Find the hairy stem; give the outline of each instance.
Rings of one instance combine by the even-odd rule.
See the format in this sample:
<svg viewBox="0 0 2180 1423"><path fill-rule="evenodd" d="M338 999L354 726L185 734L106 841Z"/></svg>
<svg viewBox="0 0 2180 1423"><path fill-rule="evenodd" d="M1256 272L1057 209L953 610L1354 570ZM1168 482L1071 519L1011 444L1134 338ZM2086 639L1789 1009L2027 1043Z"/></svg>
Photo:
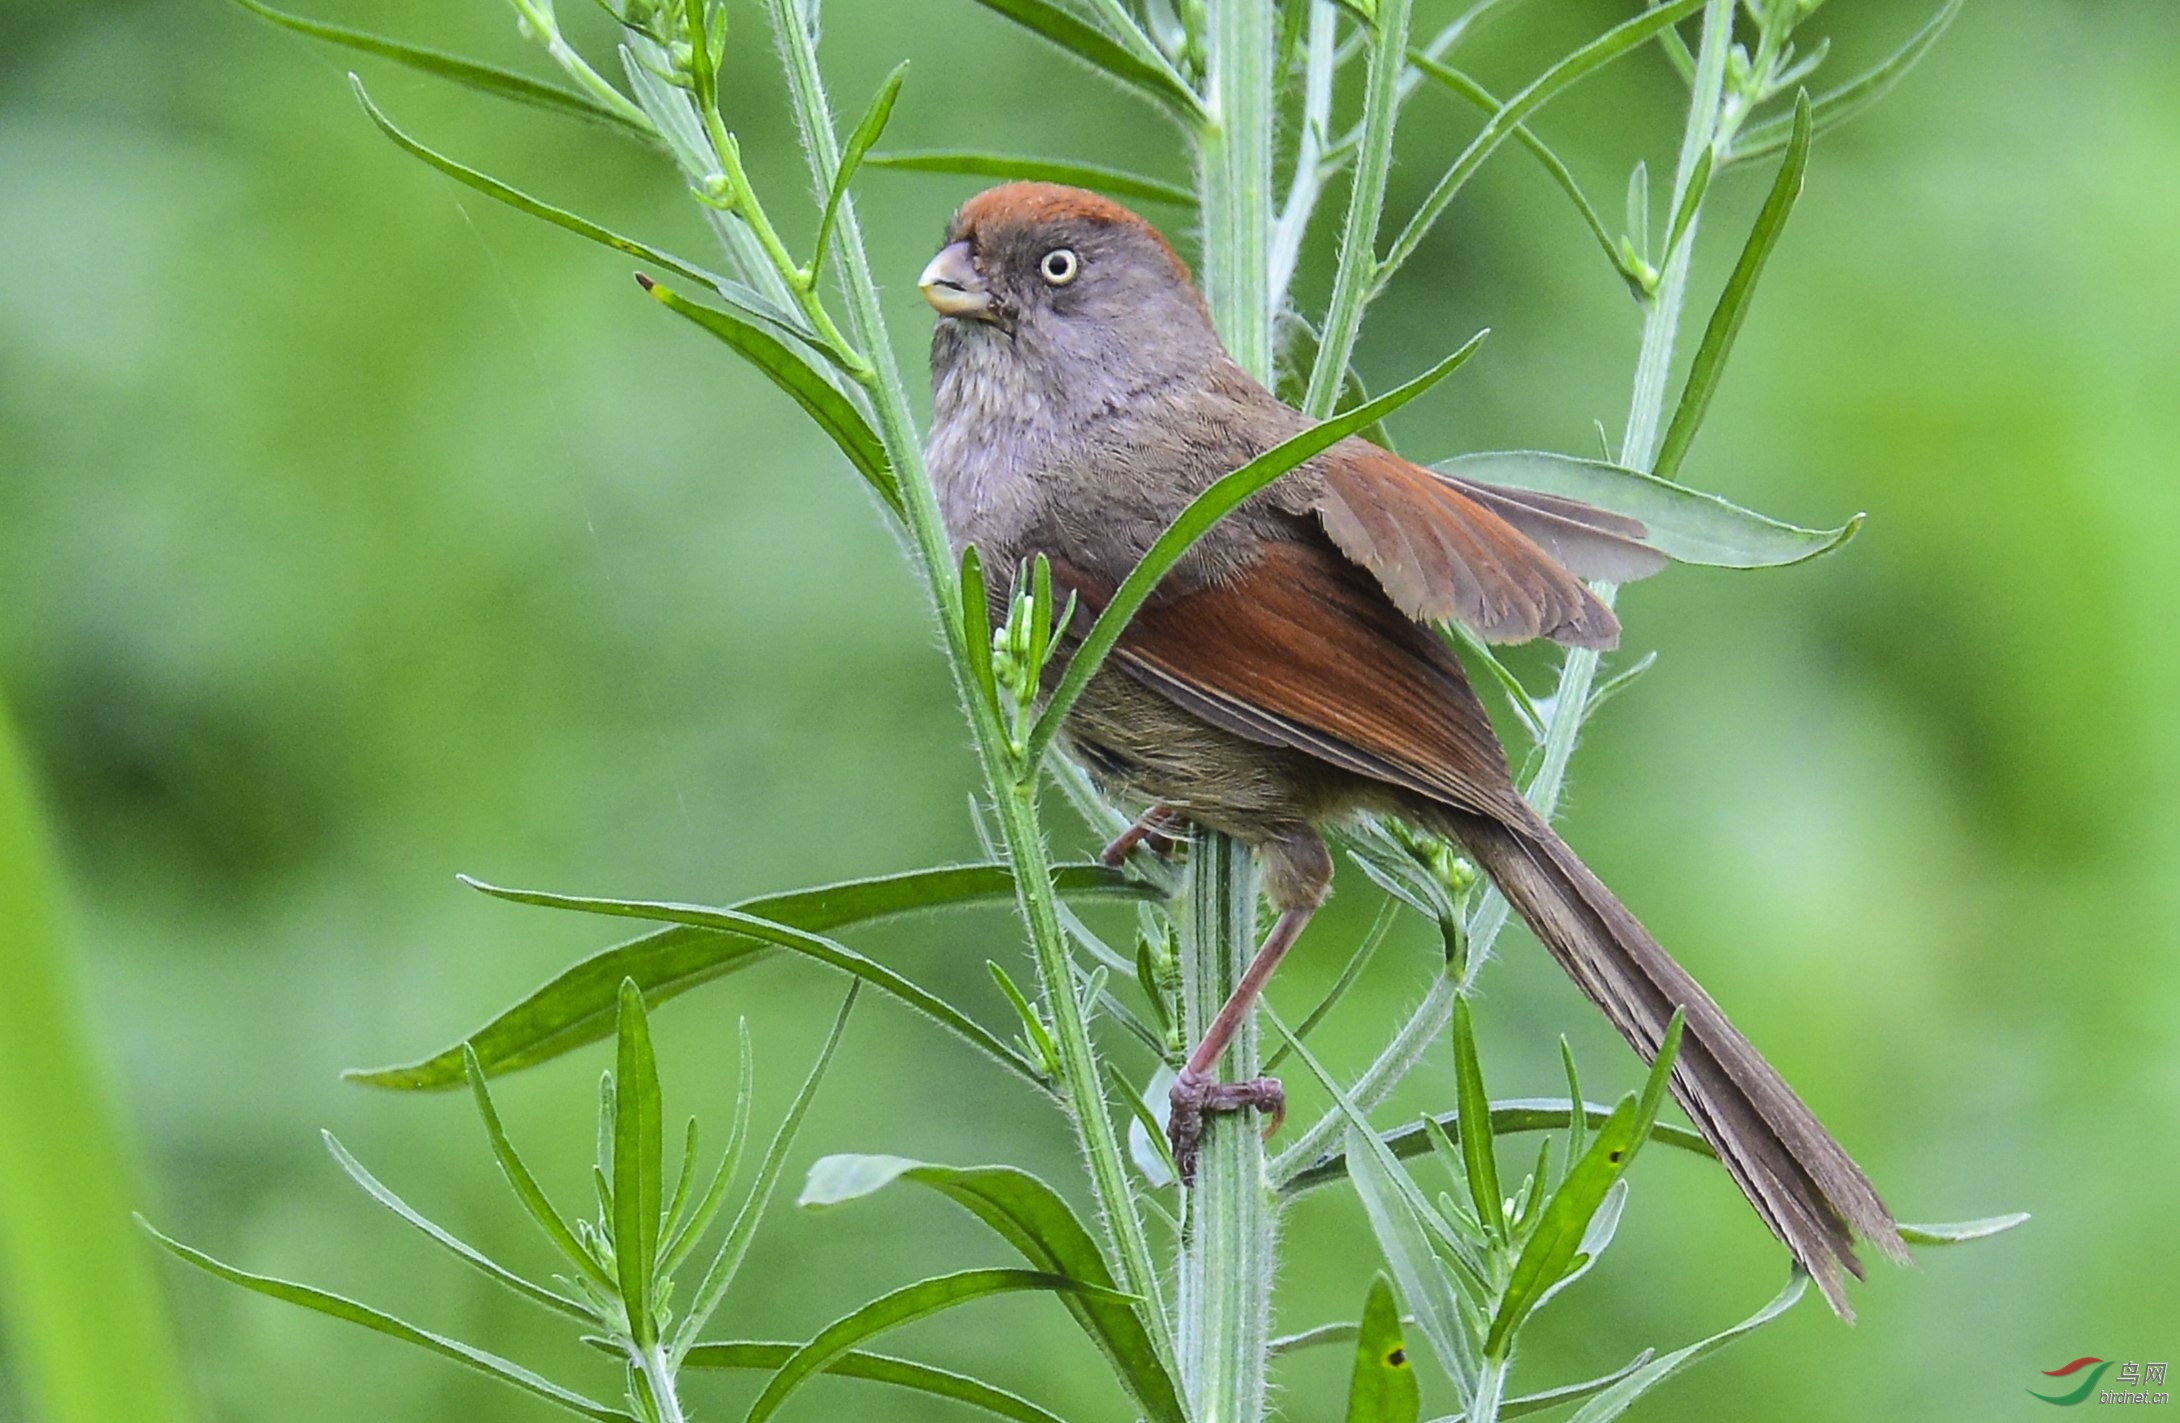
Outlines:
<svg viewBox="0 0 2180 1423"><path fill-rule="evenodd" d="M1179 1348L1184 1385L1197 1423L1257 1423L1266 1409L1271 1280L1275 1255L1276 1199L1268 1187L1260 1129L1252 1113L1210 1118L1181 1243ZM1268 386L1272 379L1274 318L1271 282L1276 11L1263 0L1210 0L1206 117L1198 134L1206 299L1225 344L1242 367ZM1221 835L1205 834L1192 854L1188 925L1181 952L1183 1016L1189 1036L1201 1035L1235 986L1255 950L1256 872L1249 850ZM1253 1020L1246 1024L1219 1068L1222 1081L1255 1075L1256 1034Z"/></svg>

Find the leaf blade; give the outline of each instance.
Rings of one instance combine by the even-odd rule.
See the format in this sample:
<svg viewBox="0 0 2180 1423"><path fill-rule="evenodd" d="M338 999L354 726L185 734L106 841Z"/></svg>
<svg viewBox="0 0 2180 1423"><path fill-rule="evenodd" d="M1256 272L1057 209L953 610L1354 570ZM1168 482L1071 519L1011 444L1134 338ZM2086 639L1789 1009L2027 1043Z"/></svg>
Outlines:
<svg viewBox="0 0 2180 1423"><path fill-rule="evenodd" d="M870 154L865 160L866 166L898 171L965 175L1009 181L1040 181L1098 190L1117 198L1188 207L1196 206L1197 196L1188 188L1128 171L1094 164L973 150L920 150Z"/></svg>
<svg viewBox="0 0 2180 1423"><path fill-rule="evenodd" d="M1855 79L1815 98L1815 133L1820 136L1852 120L1887 95L1930 50L1961 11L1966 0L1946 0L1933 17L1892 55ZM1762 157L1780 151L1789 143L1793 125L1792 115L1781 115L1743 129L1727 156L1729 164Z"/></svg>
<svg viewBox="0 0 2180 1423"><path fill-rule="evenodd" d="M727 344L795 401L831 439L892 512L899 517L905 506L883 444L860 410L814 365L760 324L732 311L692 302L640 273L637 282L660 304Z"/></svg>
<svg viewBox="0 0 2180 1423"><path fill-rule="evenodd" d="M1420 1413L1420 1397L1414 1371L1406 1353L1398 1307L1390 1284L1382 1273L1374 1276L1359 1326L1345 1423L1415 1423Z"/></svg>
<svg viewBox="0 0 2180 1423"><path fill-rule="evenodd" d="M1774 1319L1798 1302L1809 1283L1809 1276L1797 1267L1780 1293L1755 1314L1721 1332L1668 1355L1658 1357L1595 1396L1569 1419L1568 1423L1605 1423L1620 1416L1637 1398L1682 1369Z"/></svg>
<svg viewBox="0 0 2180 1423"><path fill-rule="evenodd" d="M969 1376L914 1361L852 1349L825 1362L825 1373L877 1382L956 1401L1016 1423L1063 1423L1056 1415L1008 1391ZM699 1342L684 1358L685 1368L704 1370L778 1370L802 1346L789 1342L759 1341Z"/></svg>
<svg viewBox="0 0 2180 1423"><path fill-rule="evenodd" d="M583 94L513 71L430 48L278 10L257 0L233 0L236 4L259 18L295 33L391 61L496 97L611 126L648 139L656 137L649 128Z"/></svg>
<svg viewBox="0 0 2180 1423"><path fill-rule="evenodd" d="M1858 514L1837 529L1804 529L1743 508L1717 496L1619 465L1544 451L1493 451L1457 456L1432 467L1467 480L1563 495L1641 520L1646 527L1645 543L1683 563L1745 570L1789 566L1839 549L1858 532L1864 517Z"/></svg>
<svg viewBox="0 0 2180 1423"><path fill-rule="evenodd" d="M616 1276L634 1344L646 1349L656 1341L655 1280L662 1204L662 1103L655 1056L640 989L632 979L624 979L620 992L612 1178Z"/></svg>
<svg viewBox="0 0 2180 1423"><path fill-rule="evenodd" d="M1149 63L1103 31L1048 0L976 0L987 9L1010 20L1129 87L1154 98L1183 117L1202 117L1202 101L1166 66Z"/></svg>
<svg viewBox="0 0 2180 1423"><path fill-rule="evenodd" d="M1706 326L1672 418L1650 471L1659 478L1671 479L1684 458L1716 392L1727 359L1751 305L1756 284L1778 242L1803 185L1811 142L1811 106L1806 90L1797 95L1793 135L1774 182Z"/></svg>
<svg viewBox="0 0 2180 1423"><path fill-rule="evenodd" d="M598 1423L637 1423L632 1415L588 1399L503 1358L416 1326L347 1298L311 1287L239 1269L167 1236L138 1215L138 1223L157 1243L185 1262L210 1275L262 1295L358 1325L464 1365Z"/></svg>
<svg viewBox="0 0 2180 1423"><path fill-rule="evenodd" d="M493 1075L532 1066L609 1035L616 1019L620 980L633 976L653 1007L686 991L752 965L776 951L771 945L736 934L676 925L617 945L578 961L452 1047L406 1064L348 1071L347 1078L367 1085L404 1090L436 1090L464 1085L464 1046L473 1046L482 1066ZM1014 902L1013 874L1004 864L983 863L880 876L739 900L731 908L815 933L937 909ZM1137 899L1156 893L1101 865L1067 865L1055 869L1054 884L1062 894Z"/></svg>
<svg viewBox="0 0 2180 1423"><path fill-rule="evenodd" d="M665 902L616 900L505 888L470 882L487 895L517 903L622 918L634 918L742 934L815 959L847 973L915 1009L1043 1089L1051 1090L1034 1064L958 1008L890 968L830 938L735 910Z"/></svg>
<svg viewBox="0 0 2180 1423"><path fill-rule="evenodd" d="M813 1165L798 1203L816 1210L864 1198L901 1179L922 1185L954 1201L1000 1235L1036 1269L1112 1290L1117 1281L1092 1235L1062 1198L1040 1179L1015 1167L993 1166L958 1168L887 1156L845 1155L824 1158ZM1174 1380L1167 1371L1138 1306L1115 1299L1071 1293L1061 1300L1106 1358L1150 1423L1184 1423L1185 1415Z"/></svg>
<svg viewBox="0 0 2180 1423"><path fill-rule="evenodd" d="M827 1362L879 1333L982 1298L1026 1291L1093 1294L1125 1299L1115 1291L1059 1275L1015 1268L986 1268L928 1278L888 1293L830 1324L798 1349L778 1370L747 1414L747 1423L765 1423L795 1391L824 1369Z"/></svg>

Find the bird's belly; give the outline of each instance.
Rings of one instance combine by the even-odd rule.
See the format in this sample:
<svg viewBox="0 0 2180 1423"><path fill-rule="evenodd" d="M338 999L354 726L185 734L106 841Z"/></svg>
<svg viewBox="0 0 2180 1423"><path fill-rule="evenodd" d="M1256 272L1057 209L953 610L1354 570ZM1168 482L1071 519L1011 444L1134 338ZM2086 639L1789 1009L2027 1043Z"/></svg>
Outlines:
<svg viewBox="0 0 2180 1423"><path fill-rule="evenodd" d="M1094 678L1069 715L1065 729L1067 746L1104 792L1118 800L1164 804L1206 827L1256 843L1337 815L1344 809L1338 772L1291 749L1253 742L1200 720L1117 670L1104 670Z"/></svg>

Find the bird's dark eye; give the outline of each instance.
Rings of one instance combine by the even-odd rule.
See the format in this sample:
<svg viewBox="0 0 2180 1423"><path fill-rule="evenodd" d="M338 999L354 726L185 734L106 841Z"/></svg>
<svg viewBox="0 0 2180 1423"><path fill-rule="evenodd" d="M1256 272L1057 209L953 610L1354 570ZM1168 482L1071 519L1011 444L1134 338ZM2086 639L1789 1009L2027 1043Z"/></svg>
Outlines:
<svg viewBox="0 0 2180 1423"><path fill-rule="evenodd" d="M1075 252L1066 248L1057 248L1045 254L1040 263L1039 270L1044 279L1052 286L1063 286L1073 281L1079 273L1081 264Z"/></svg>

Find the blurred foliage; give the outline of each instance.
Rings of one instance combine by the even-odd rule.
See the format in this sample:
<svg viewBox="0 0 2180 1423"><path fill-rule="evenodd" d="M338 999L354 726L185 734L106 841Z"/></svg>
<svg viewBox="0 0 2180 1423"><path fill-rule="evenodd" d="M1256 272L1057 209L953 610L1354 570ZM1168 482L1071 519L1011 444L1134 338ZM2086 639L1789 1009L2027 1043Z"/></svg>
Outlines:
<svg viewBox="0 0 2180 1423"><path fill-rule="evenodd" d="M98 1018L140 1122L159 1209L224 1258L321 1282L531 1360L556 1328L415 1241L396 1245L309 1141L330 1125L404 1195L483 1249L538 1267L458 1101L383 1098L337 1082L337 1070L438 1046L603 939L591 924L481 901L451 874L706 902L976 854L964 803L975 773L917 589L859 480L782 396L637 293L622 263L470 195L395 151L353 105L339 57L209 0L96 7L0 0L0 664L72 878ZM1578 765L1568 834L1808 1096L1907 1219L2035 1211L2013 1237L1874 1278L1853 1331L1805 1309L1709 1364L1650 1416L1814 1418L1991 1418L2064 1358L2169 1356L2180 1311L2180 953L2180 670L2165 623L2180 525L2179 12L2161 0L1982 0L1884 106L1817 145L1806 191L1681 479L1807 525L1873 514L1845 554L1781 574L1678 570L1626 593L1630 655L1657 648L1659 665L1601 718ZM1393 422L1412 456L1535 445L1587 455L1619 416L1637 313L1548 178L1510 150L1466 191L1365 333L1363 373L1385 385L1481 324L1497 334L1462 377ZM906 150L983 143L1184 177L1170 130L966 0L831 0L826 41L838 93L869 94L901 57L914 61L887 144ZM1529 1356L1542 1374L1594 1375L1656 1338L1709 1334L1776 1289L1777 1248L1704 1162L1646 1156L1614 1270L1584 1282ZM533 1418L537 1404L210 1281L169 1277L197 1387L221 1419ZM1034 1094L907 1013L873 1002L851 1032L789 1172L830 1151L1015 1162L1072 1180L1066 1128ZM373 95L418 135L549 197L693 253L705 239L661 162L610 132L476 99L381 65ZM967 1222L885 1199L820 1218L783 1210L761 1232L722 1329L791 1338L911 1277L1005 1256ZM785 958L661 1011L659 1049L684 1107L721 1115L741 1012L764 1062L808 1054L838 999L827 974ZM1116 1419L1125 1409L1057 1303L904 1330L900 1349ZM1486 972L1482 1046L1504 1091L1556 1091L1558 1031L1592 1064L1637 1068L1526 941ZM1678 81L1654 55L1604 72L1537 119L1595 196L1673 130ZM1351 1192L1320 1191L1289 1217L1280 1330L1352 1310L1375 1266ZM971 179L873 170L862 205L903 340L925 328L912 278ZM1019 932L1000 909L859 935L855 945L1007 1021L981 960L1014 961ZM554 1190L576 1190L588 1157L595 1050L506 1083L500 1105ZM518 65L534 64L498 5L328 0L315 13ZM1404 924L1313 1044L1348 1072L1428 975L1436 945ZM1480 38L1475 70L1503 92L1626 5L1519 7ZM754 15L727 77L760 186L805 182ZM1354 874L1272 995L1297 1016L1332 977L1378 897ZM1420 93L1393 176L1393 211L1413 205L1476 119L1448 96ZM1850 74L1919 24L1921 7L1832 0L1814 23ZM1295 1405L1340 1397L1353 1359L1330 1348L1295 1354L1284 1376ZM0 1319L0 1420L21 1411L14 1317ZM1754 213L1762 170L1723 177L1721 231ZM1442 1052L1400 1101L1444 1110L1454 1077ZM1321 301L1331 266L1321 244L1304 253L1303 298ZM711 1412L754 1393L746 1378L703 1385ZM792 1073L766 1073L758 1113L782 1109ZM1715 291L1732 253L1712 251L1698 287Z"/></svg>

